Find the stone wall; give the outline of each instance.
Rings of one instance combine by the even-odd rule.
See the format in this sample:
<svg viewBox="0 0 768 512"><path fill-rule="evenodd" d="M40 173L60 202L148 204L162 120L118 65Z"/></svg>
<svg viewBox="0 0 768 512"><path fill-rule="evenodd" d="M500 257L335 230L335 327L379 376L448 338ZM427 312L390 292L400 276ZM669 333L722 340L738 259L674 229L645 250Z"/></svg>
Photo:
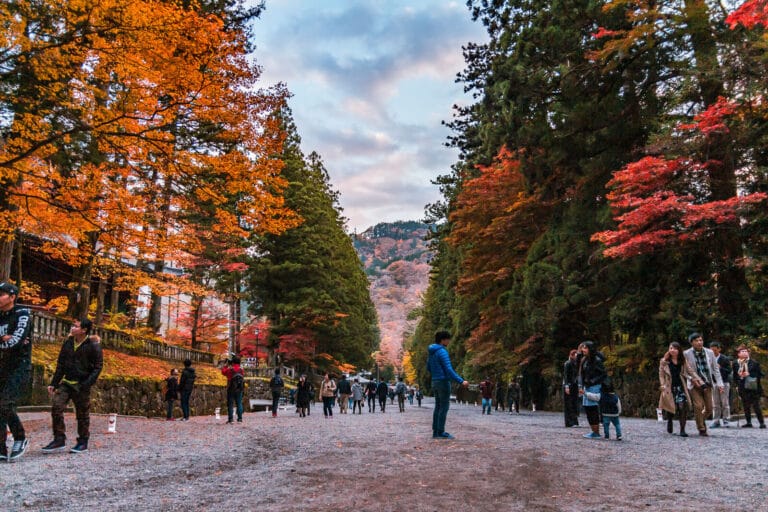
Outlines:
<svg viewBox="0 0 768 512"><path fill-rule="evenodd" d="M128 415L152 417L164 417L166 413L166 405L164 399L164 380L156 380L133 378L119 378L110 377L99 379L91 391L91 410L95 413L116 413L122 415ZM190 402L191 415L213 415L216 407L220 407L222 414L226 414L226 390L225 386L195 385ZM50 400L46 388L52 376L40 365L33 365L32 383L23 402L24 405L50 405ZM244 406L248 408L247 398L272 399L267 383L257 379L246 379ZM176 417L181 416L180 404L176 401L174 413Z"/></svg>

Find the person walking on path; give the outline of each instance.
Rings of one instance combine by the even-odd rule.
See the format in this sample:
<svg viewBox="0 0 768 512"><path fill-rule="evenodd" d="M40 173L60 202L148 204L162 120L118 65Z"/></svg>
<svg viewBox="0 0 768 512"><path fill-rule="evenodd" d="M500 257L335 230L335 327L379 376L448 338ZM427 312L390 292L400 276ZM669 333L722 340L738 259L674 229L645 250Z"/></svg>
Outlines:
<svg viewBox="0 0 768 512"><path fill-rule="evenodd" d="M742 428L752 428L751 415L751 410L755 410L754 411L759 423L759 428L764 429L766 427L760 403L762 392L761 380L762 374L760 366L758 362L751 359L749 349L744 345L737 347L737 359L733 365L733 372L736 377L736 381L738 386L738 392L744 409L745 423Z"/></svg>
<svg viewBox="0 0 768 512"><path fill-rule="evenodd" d="M451 336L447 331L439 331L435 334L434 343L428 347L428 357L427 366L431 376L431 386L435 400L432 424L433 438L440 439L453 439L452 435L445 431L445 426L450 403L451 379L466 387L470 384L456 373L452 366L447 349Z"/></svg>
<svg viewBox="0 0 768 512"><path fill-rule="evenodd" d="M51 412L54 439L41 450L46 453L57 451L65 447L66 437L64 414L67 404L71 400L75 407L78 434L77 443L70 451L74 453L84 452L88 450L90 418L90 390L102 371L103 363L103 354L99 337L91 334L93 324L89 319L75 321L68 337L64 342L60 350L54 374L47 391L52 397L52 407Z"/></svg>
<svg viewBox="0 0 768 512"><path fill-rule="evenodd" d="M621 413L621 401L611 382L606 379L606 383L601 387L600 410L602 417L604 436L606 439L610 439L610 425L613 424L616 432L616 440L622 441L622 431L619 417Z"/></svg>
<svg viewBox="0 0 768 512"><path fill-rule="evenodd" d="M367 383L365 393L366 391L368 410L369 408L369 413L375 412L376 402L376 397L377 385L375 381L371 380Z"/></svg>
<svg viewBox="0 0 768 512"><path fill-rule="evenodd" d="M673 434L673 419L676 413L678 416L680 437L689 437L685 430L688 413L688 405L691 401L687 383L693 379L693 373L686 360L681 354L682 349L679 343L673 342L669 345L668 350L660 360L659 369L660 392L659 407L666 417L668 434Z"/></svg>
<svg viewBox="0 0 768 512"><path fill-rule="evenodd" d="M405 411L405 400L407 389L402 376L400 376L397 383L395 387L395 392L397 396L399 409L401 413Z"/></svg>
<svg viewBox="0 0 768 512"><path fill-rule="evenodd" d="M415 397L417 401L418 407L421 407L422 404L423 394L419 386L417 385L416 384L415 391Z"/></svg>
<svg viewBox="0 0 768 512"><path fill-rule="evenodd" d="M579 407L578 400L578 375L577 350L574 349L570 351L568 360L564 363L563 372L563 386L564 418L566 428L574 427L579 425L578 418L578 411Z"/></svg>
<svg viewBox="0 0 768 512"><path fill-rule="evenodd" d="M732 362L726 355L721 353L721 344L716 341L710 342L710 348L714 354L721 376L723 383L723 393L713 393L713 421L710 425L710 428L719 428L720 426L727 427L729 423L730 415L730 394L732 378Z"/></svg>
<svg viewBox="0 0 768 512"><path fill-rule="evenodd" d="M704 347L704 341L702 335L698 333L692 333L687 339L692 346L683 353L686 360L694 375L692 381L693 387L690 392L696 424L700 436L708 436L706 421L713 412L713 386L718 387L716 392L723 393L724 389L721 375L713 352L709 349Z"/></svg>
<svg viewBox="0 0 768 512"><path fill-rule="evenodd" d="M583 357L581 361L579 378L581 383L579 392L583 399L583 404L591 431L582 437L593 439L599 439L600 417L599 404L601 389L604 382L607 376L603 363L603 359L597 351L593 341L587 341L581 344Z"/></svg>
<svg viewBox="0 0 768 512"><path fill-rule="evenodd" d="M272 405L271 407L272 417L276 417L280 399L282 395L284 388L284 382L280 374L280 368L275 368L274 372L274 376L270 380L269 385L272 397Z"/></svg>
<svg viewBox="0 0 768 512"><path fill-rule="evenodd" d="M0 285L0 459L14 461L23 455L28 446L29 440L17 412L17 402L31 377L31 340L32 320L28 309L16 303L19 292L18 287L3 281ZM6 440L8 427L15 439L9 455L7 451Z"/></svg>
<svg viewBox="0 0 768 512"><path fill-rule="evenodd" d="M183 361L184 367L182 371L179 383L180 399L180 406L182 410L182 421L189 421L190 413L190 400L194 387L194 383L196 378L196 374L195 370L192 366L192 362L189 358Z"/></svg>
<svg viewBox="0 0 768 512"><path fill-rule="evenodd" d="M296 391L296 403L300 417L305 417L308 413L311 394L311 386L307 380L306 375L302 374L299 379Z"/></svg>
<svg viewBox="0 0 768 512"><path fill-rule="evenodd" d="M486 415L486 409L489 416L491 413L492 406L493 388L493 384L487 376L480 384L479 387L481 393L482 405L482 415Z"/></svg>
<svg viewBox="0 0 768 512"><path fill-rule="evenodd" d="M330 375L326 372L320 388L320 395L323 402L323 411L325 419L332 418L333 414L332 408L337 389L336 383L330 378Z"/></svg>
<svg viewBox="0 0 768 512"><path fill-rule="evenodd" d="M387 382L382 380L378 383L377 388L377 395L379 403L380 408L382 413L385 413L387 396L389 392L389 388Z"/></svg>
<svg viewBox="0 0 768 512"><path fill-rule="evenodd" d="M227 378L226 400L227 404L228 418L227 424L233 424L234 413L236 408L237 422L242 422L243 412L244 376L244 372L240 365L240 357L234 356L225 361L224 365L221 370L222 374Z"/></svg>
<svg viewBox="0 0 768 512"><path fill-rule="evenodd" d="M497 384L496 391L496 400L495 411L498 411L500 407L503 413L504 412L505 406L505 388L502 384L501 379L499 379L499 383Z"/></svg>
<svg viewBox="0 0 768 512"><path fill-rule="evenodd" d="M353 383L351 387L351 396L353 403L352 409L354 414L356 409L358 410L358 414L362 414L363 393L363 389L360 383L358 378L355 378Z"/></svg>
<svg viewBox="0 0 768 512"><path fill-rule="evenodd" d="M178 370L174 368L170 371L170 375L166 380L166 390L164 398L165 398L167 408L166 421L173 421L173 409L175 400L178 398Z"/></svg>
<svg viewBox="0 0 768 512"><path fill-rule="evenodd" d="M521 389L519 384L515 378L513 378L508 385L507 394L508 409L510 416L513 412L513 407L515 412L515 413L519 414L520 401Z"/></svg>
<svg viewBox="0 0 768 512"><path fill-rule="evenodd" d="M352 393L350 382L347 378L346 374L342 374L337 384L338 391L339 397L339 402L340 414L348 414L348 404L350 396Z"/></svg>

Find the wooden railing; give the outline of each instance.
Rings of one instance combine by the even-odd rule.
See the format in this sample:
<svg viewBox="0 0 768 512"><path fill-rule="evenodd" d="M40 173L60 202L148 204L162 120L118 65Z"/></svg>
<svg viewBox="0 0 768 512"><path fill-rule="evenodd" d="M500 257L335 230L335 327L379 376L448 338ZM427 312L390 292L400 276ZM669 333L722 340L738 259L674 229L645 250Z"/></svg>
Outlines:
<svg viewBox="0 0 768 512"><path fill-rule="evenodd" d="M102 345L106 348L122 351L137 351L145 355L177 361L189 359L194 362L214 364L216 360L216 355L212 353L184 348L144 338L134 338L123 332L98 327L94 329L94 333L100 336ZM72 325L72 321L54 316L41 311L32 310L33 331L32 336L33 342L44 343L61 343L69 334Z"/></svg>

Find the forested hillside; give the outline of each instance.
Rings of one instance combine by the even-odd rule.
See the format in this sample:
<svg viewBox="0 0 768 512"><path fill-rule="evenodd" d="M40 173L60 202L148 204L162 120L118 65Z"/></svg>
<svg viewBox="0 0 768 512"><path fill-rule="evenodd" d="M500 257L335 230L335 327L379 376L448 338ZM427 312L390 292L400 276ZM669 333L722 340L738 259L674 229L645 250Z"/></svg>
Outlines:
<svg viewBox="0 0 768 512"><path fill-rule="evenodd" d="M484 375L529 375L534 395L558 389L556 376L571 347L591 338L605 351L613 375L651 374L670 341L684 341L689 331L702 331L706 340L722 340L729 354L740 341L755 344L766 332L766 299L768 156L766 148L766 91L765 2L748 2L735 12L726 12L719 3L671 1L651 3L601 2L468 2L473 18L487 27L488 41L465 46L466 69L458 79L477 101L455 111L451 143L461 154L452 171L438 180L444 199L428 209L438 227L432 278L413 346L421 381L425 383L423 352L436 328L448 328L456 335L450 349L460 370L471 379Z"/></svg>
<svg viewBox="0 0 768 512"><path fill-rule="evenodd" d="M425 238L429 230L427 224L412 222L381 223L354 236L354 245L369 278L371 295L378 314L381 334L380 359L385 363L400 369L402 358L403 337L412 332L415 321L408 318L411 312L420 306L422 294L427 289L430 253Z"/></svg>

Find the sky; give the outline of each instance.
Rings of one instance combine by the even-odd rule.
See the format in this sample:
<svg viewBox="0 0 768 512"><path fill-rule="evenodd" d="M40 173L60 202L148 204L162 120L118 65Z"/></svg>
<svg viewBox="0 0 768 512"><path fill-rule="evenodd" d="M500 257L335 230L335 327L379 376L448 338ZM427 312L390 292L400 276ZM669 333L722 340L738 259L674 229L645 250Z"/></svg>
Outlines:
<svg viewBox="0 0 768 512"><path fill-rule="evenodd" d="M380 222L423 219L425 205L440 199L439 190L430 180L448 172L457 158L457 150L443 146L451 132L440 123L452 119L454 104L466 105L472 100L455 81L456 74L465 68L461 47L469 42L484 42L487 36L481 24L473 22L464 1L428 0L266 0L266 9L252 27L256 61L262 68L261 85L266 87L279 82L285 83L293 95L290 103L305 155L315 150L322 158L334 189L340 191L340 203L350 231L361 231Z"/></svg>

